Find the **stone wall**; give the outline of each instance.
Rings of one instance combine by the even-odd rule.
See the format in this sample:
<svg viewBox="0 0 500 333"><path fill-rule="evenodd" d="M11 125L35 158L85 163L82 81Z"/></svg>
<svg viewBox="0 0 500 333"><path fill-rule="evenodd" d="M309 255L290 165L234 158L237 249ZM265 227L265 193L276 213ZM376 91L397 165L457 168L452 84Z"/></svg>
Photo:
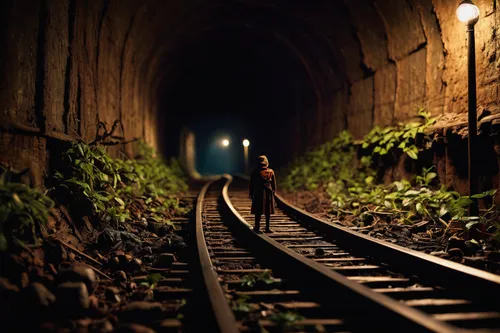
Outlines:
<svg viewBox="0 0 500 333"><path fill-rule="evenodd" d="M434 115L453 114L462 114L467 112L467 43L465 27L456 17L455 11L458 3L447 0L413 0L409 1L369 0L344 1L348 8L353 30L361 46L361 67L365 69L364 77L360 78L357 72L349 73L343 87L324 99L323 104L332 106L331 96L333 96L336 107L326 107L324 112L332 112L334 116L329 115L331 126L324 126L323 140L326 140L343 128L333 122L340 116L347 113L347 128L359 139L375 125L385 126L398 121L404 121L414 116L418 107L424 107ZM500 12L497 0L475 0L481 12L481 17L476 27L476 40L478 115L485 109L495 114L500 112L500 38L498 34L500 27ZM339 42L337 46L342 48L343 44Z"/></svg>
<svg viewBox="0 0 500 333"><path fill-rule="evenodd" d="M331 138L344 129L350 129L358 139L375 125L386 125L409 119L421 105L436 115L465 114L467 102L466 69L467 44L465 28L455 17L457 2L446 0L401 0L286 1L242 0L232 2L213 0L157 1L109 0L5 0L0 6L0 69L0 161L19 169L30 166L32 182L40 186L53 150L62 142L76 139L93 140L99 121L109 128L116 119L122 120L126 139L141 137L160 149L162 125L174 116L181 125L183 115L174 115L161 108L160 98L166 87L175 85L175 75L183 76L178 62L183 58L181 45L199 43L205 32L225 25L242 26L268 34L287 47L304 65L315 101L298 107L283 130L290 137L288 151L297 153ZM478 111L488 110L494 114L500 113L500 45L500 12L498 0L476 0L482 16L476 27L478 88ZM311 101L298 95L296 101ZM128 146L119 148L131 153Z"/></svg>
<svg viewBox="0 0 500 333"><path fill-rule="evenodd" d="M103 122L109 130L115 119L121 119L126 133L115 133L129 139L142 137L153 146L157 146L154 102L150 74L147 62L150 55L147 48L142 47L148 37L148 22L153 13L151 9L137 1L120 2L111 0L91 1L63 0L48 1L9 0L1 5L1 20L4 24L0 46L2 50L0 85L0 161L18 169L29 167L32 183L38 186L43 184L43 180L52 147L62 147L57 143L79 139L90 141L95 137L98 123Z"/></svg>

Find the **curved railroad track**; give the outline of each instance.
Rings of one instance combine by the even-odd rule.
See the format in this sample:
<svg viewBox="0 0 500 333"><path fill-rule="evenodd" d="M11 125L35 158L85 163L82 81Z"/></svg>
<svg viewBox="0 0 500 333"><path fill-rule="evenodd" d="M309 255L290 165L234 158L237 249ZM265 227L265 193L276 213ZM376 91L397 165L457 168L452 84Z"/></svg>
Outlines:
<svg viewBox="0 0 500 333"><path fill-rule="evenodd" d="M384 261L373 259L375 252L363 257L356 253L343 247L344 242L335 242L328 233L304 222L306 215L300 217L300 222L280 209L271 222L272 234L255 234L245 218L250 218L250 202L247 198L246 181L238 178L230 188L232 177L226 176L219 180L207 183L199 194L196 210L196 244L212 315L214 331L227 332L260 332L261 326L270 332L284 331L279 321L291 313L300 315L289 321L287 332L455 332L467 329L488 330L498 327L499 314L493 297L483 296L489 300L479 304L476 297L467 293L467 298L455 296L456 289L436 285L423 284L424 277L400 273ZM250 275L267 274L266 281L247 286ZM483 276L482 283L489 284L489 290L495 293L500 282ZM296 210L280 199L280 205ZM297 210L293 214L308 214ZM456 321L458 314L465 318Z"/></svg>
<svg viewBox="0 0 500 333"><path fill-rule="evenodd" d="M271 220L271 234L252 234L260 240L298 257L308 266L331 273L329 277L344 288L351 288L381 306L391 308L389 315L385 314L387 321L397 323L392 315L396 314L405 320L414 321L414 328L409 323L406 332L420 329L438 332L453 331L500 331L500 276L381 241L323 221L288 203L277 194L278 210ZM248 230L253 222L253 217L250 213L251 202L248 198L248 180L237 176L228 190L226 185L225 204L241 225L245 225ZM343 299L345 308L364 307L363 300L354 297ZM392 325L386 325L379 317L376 326L367 322L367 327L380 327L382 332ZM403 331L400 325L396 331ZM261 249L264 255L267 250Z"/></svg>

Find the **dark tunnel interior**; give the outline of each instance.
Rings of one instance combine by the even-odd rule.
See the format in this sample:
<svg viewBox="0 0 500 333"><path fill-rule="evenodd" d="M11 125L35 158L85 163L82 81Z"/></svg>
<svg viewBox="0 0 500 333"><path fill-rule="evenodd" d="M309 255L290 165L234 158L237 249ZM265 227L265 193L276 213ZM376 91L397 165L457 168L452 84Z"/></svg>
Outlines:
<svg viewBox="0 0 500 333"><path fill-rule="evenodd" d="M242 332L493 332L500 324L500 0L1 0L0 5L0 332L37 332L233 333Z"/></svg>
<svg viewBox="0 0 500 333"><path fill-rule="evenodd" d="M175 133L180 126L186 126L194 131L197 138L197 167L201 173L242 172L243 158L242 140L246 138L251 141L250 152L251 162L260 154L269 154L272 163L279 165L285 162L291 153L286 148L290 133L284 131L292 122L301 109L313 109L316 101L313 84L298 55L282 41L271 33L259 30L248 24L223 26L206 32L196 40L184 47L173 66L177 67L174 78L170 77L168 86L164 87L159 97L162 109L167 110L170 116L166 120L166 133ZM175 135L166 138L167 144L166 151L174 151L178 144ZM227 149L220 148L220 138L228 136L231 140L231 145Z"/></svg>

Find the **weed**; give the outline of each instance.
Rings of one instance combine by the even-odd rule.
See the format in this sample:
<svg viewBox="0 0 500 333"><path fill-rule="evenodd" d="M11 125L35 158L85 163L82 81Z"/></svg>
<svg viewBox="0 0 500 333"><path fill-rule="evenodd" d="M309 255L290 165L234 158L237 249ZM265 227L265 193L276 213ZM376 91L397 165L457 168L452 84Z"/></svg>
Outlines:
<svg viewBox="0 0 500 333"><path fill-rule="evenodd" d="M296 313L289 311L282 312L281 311L277 312L276 312L269 316L269 320L275 323L280 329L285 330L293 326L299 321L304 320L304 317Z"/></svg>
<svg viewBox="0 0 500 333"><path fill-rule="evenodd" d="M270 284L274 282L273 277L270 271L268 270L264 270L263 272L259 273L252 273L244 275L241 280L242 280L241 285L244 286L253 287L256 283L261 282L265 283L266 284Z"/></svg>
<svg viewBox="0 0 500 333"><path fill-rule="evenodd" d="M163 278L162 274L158 273L152 273L146 277L147 280L140 283L141 286L145 286L148 287L153 290L156 286L158 282Z"/></svg>
<svg viewBox="0 0 500 333"><path fill-rule="evenodd" d="M22 242L37 243L38 239L37 232L41 226L47 224L49 214L54 205L53 201L41 192L28 186L14 180L20 174L0 166L0 250L6 250L7 248L14 239Z"/></svg>

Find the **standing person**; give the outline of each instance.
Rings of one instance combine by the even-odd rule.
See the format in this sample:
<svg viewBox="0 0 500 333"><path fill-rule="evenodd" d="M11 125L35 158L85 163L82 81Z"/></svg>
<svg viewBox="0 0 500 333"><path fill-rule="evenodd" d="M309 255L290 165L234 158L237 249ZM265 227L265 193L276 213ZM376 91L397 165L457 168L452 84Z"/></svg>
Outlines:
<svg viewBox="0 0 500 333"><path fill-rule="evenodd" d="M270 232L270 215L275 213L275 200L274 196L276 189L276 180L274 171L268 167L269 163L267 157L264 155L260 155L257 160L258 164L251 174L249 189L249 196L252 201L251 213L255 215L255 220L254 231L259 233L261 215L265 214L266 220L266 227L265 231L269 233Z"/></svg>

